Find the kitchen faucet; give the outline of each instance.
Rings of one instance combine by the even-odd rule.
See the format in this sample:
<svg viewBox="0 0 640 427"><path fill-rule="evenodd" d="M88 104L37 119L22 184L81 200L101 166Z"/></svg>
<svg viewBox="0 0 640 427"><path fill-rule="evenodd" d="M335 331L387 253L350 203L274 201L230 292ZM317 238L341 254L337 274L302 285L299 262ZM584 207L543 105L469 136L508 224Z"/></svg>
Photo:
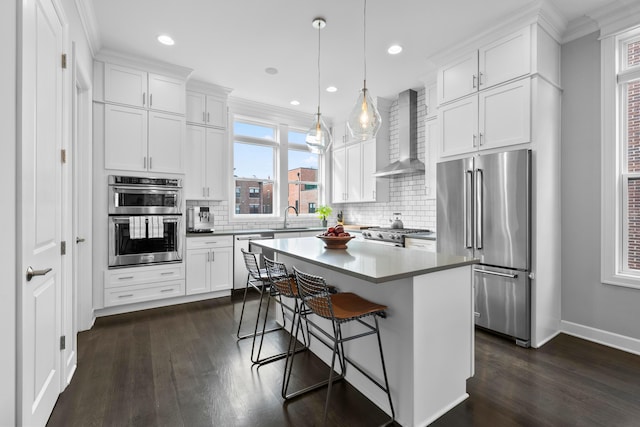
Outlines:
<svg viewBox="0 0 640 427"><path fill-rule="evenodd" d="M297 217L298 215L298 211L296 207L291 205L287 207L284 212L284 227L286 230L288 223L287 225L288 212L290 208L294 209Z"/></svg>

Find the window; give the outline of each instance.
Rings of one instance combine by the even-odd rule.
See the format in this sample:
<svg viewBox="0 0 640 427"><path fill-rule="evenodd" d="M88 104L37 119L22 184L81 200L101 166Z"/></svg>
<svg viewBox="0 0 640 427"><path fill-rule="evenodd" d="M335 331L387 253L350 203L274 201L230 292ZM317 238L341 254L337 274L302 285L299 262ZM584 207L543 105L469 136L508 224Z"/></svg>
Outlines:
<svg viewBox="0 0 640 427"><path fill-rule="evenodd" d="M277 126L239 119L234 121L234 176L236 192L236 203L235 214L269 215L273 214L275 175L276 177L275 163L277 148Z"/></svg>
<svg viewBox="0 0 640 427"><path fill-rule="evenodd" d="M319 198L319 173L318 169L319 161L319 155L309 152L304 141L306 134L300 131L289 131L288 134L289 147L288 152L288 206L295 206L300 214L313 214Z"/></svg>
<svg viewBox="0 0 640 427"><path fill-rule="evenodd" d="M640 288L640 28L602 40L603 80L603 176L602 201L603 205L602 252L602 282L612 284Z"/></svg>

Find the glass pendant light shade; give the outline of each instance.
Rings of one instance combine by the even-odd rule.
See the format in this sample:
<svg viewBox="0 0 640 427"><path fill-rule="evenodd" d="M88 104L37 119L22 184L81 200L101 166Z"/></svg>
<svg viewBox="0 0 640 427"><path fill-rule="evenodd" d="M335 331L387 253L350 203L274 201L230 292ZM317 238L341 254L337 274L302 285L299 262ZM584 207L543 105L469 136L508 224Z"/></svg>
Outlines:
<svg viewBox="0 0 640 427"><path fill-rule="evenodd" d="M366 140L374 138L381 126L381 116L365 85L361 91L353 108L349 116L347 123L352 138L359 140Z"/></svg>
<svg viewBox="0 0 640 427"><path fill-rule="evenodd" d="M331 135L319 112L318 112L313 124L307 133L305 140L309 150L313 153L318 154L324 153L331 143Z"/></svg>
<svg viewBox="0 0 640 427"><path fill-rule="evenodd" d="M352 138L359 140L366 140L374 138L381 126L381 117L371 96L366 86L367 79L366 74L366 17L367 1L364 0L363 21L363 51L364 73L364 83L356 102L348 118L347 125Z"/></svg>

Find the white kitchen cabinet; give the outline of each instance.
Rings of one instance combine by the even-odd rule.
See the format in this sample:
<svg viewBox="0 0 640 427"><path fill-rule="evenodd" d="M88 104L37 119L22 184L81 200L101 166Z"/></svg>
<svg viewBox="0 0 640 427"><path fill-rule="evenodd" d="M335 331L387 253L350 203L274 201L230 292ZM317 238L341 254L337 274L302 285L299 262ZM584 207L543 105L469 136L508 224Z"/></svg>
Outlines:
<svg viewBox="0 0 640 427"><path fill-rule="evenodd" d="M413 238L405 237L405 248L414 249L424 250L425 251L436 252L436 240L430 240Z"/></svg>
<svg viewBox="0 0 640 427"><path fill-rule="evenodd" d="M346 159L346 148L344 147L339 148L334 146L332 150L332 203L342 203L346 202L346 166L347 168Z"/></svg>
<svg viewBox="0 0 640 427"><path fill-rule="evenodd" d="M183 117L175 115L109 104L105 104L104 130L105 152L105 169L176 173L182 173L184 169L183 156L185 134Z"/></svg>
<svg viewBox="0 0 640 427"><path fill-rule="evenodd" d="M445 157L470 153L480 150L502 147L531 142L531 96L530 79L526 77L517 81L495 87L445 105L440 106L439 115L440 142L439 147L439 157Z"/></svg>
<svg viewBox="0 0 640 427"><path fill-rule="evenodd" d="M186 274L186 294L191 295L201 293L229 290L233 288L233 269L233 240L232 236L205 237L191 237L187 239Z"/></svg>
<svg viewBox="0 0 640 427"><path fill-rule="evenodd" d="M224 130L199 126L187 125L186 160L185 189L186 199L195 200L225 200L227 196L227 180L226 167L227 163L226 134Z"/></svg>
<svg viewBox="0 0 640 427"><path fill-rule="evenodd" d="M120 104L136 107L168 112L178 114L185 114L185 81L176 78L152 73L142 70L110 63L106 63L104 73L105 84L104 89L104 98L105 102Z"/></svg>
<svg viewBox="0 0 640 427"><path fill-rule="evenodd" d="M361 201L362 195L362 144L360 143L350 145L346 146L346 150L345 154L346 158L346 202L357 202Z"/></svg>
<svg viewBox="0 0 640 427"><path fill-rule="evenodd" d="M210 95L201 92L187 91L186 96L187 108L186 119L188 123L210 126L223 129L227 128L227 100L226 96L220 96Z"/></svg>
<svg viewBox="0 0 640 427"><path fill-rule="evenodd" d="M364 202L373 201L377 201L377 179L373 175L376 171L377 164L376 161L376 140L374 139L361 142L361 181L362 179L361 188L361 194L360 201Z"/></svg>
<svg viewBox="0 0 640 427"><path fill-rule="evenodd" d="M105 270L104 283L104 307L109 307L181 296L185 295L185 275L183 263L170 264L153 266L146 266Z"/></svg>
<svg viewBox="0 0 640 427"><path fill-rule="evenodd" d="M491 43L487 44L440 67L438 71L438 104L443 104L468 95L523 76L529 74L531 70L531 30L528 26L518 31L501 38Z"/></svg>
<svg viewBox="0 0 640 427"><path fill-rule="evenodd" d="M184 173L185 122L184 117L163 113L153 111L149 111L148 152L148 160L147 169L151 172Z"/></svg>
<svg viewBox="0 0 640 427"><path fill-rule="evenodd" d="M148 113L144 110L116 105L105 104L104 113L105 169L111 169L128 170L135 171L147 169L147 148L148 144L147 129Z"/></svg>
<svg viewBox="0 0 640 427"><path fill-rule="evenodd" d="M346 122L339 122L334 125L332 131L333 142L333 146L336 147L344 146L350 139L350 134Z"/></svg>

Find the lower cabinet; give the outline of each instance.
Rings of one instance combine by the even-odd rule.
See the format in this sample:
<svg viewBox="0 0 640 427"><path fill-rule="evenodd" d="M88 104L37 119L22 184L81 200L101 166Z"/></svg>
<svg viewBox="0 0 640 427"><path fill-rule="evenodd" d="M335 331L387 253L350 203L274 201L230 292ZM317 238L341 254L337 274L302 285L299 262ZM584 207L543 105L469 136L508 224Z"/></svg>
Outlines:
<svg viewBox="0 0 640 427"><path fill-rule="evenodd" d="M191 237L187 239L186 272L186 294L188 295L233 289L233 240L232 236L219 236L217 237L209 236L207 237Z"/></svg>
<svg viewBox="0 0 640 427"><path fill-rule="evenodd" d="M174 263L164 265L135 267L106 270L104 284L104 307L108 307L149 301L185 295L185 280L184 263Z"/></svg>

